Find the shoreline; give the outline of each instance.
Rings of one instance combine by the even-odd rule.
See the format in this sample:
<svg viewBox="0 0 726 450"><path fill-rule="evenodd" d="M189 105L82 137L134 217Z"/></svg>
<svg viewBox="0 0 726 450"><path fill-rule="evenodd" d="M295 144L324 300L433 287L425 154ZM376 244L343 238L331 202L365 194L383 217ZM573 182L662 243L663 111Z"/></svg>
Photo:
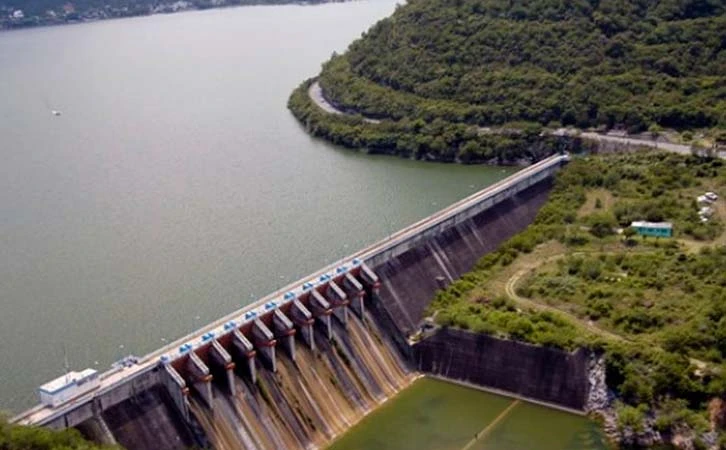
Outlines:
<svg viewBox="0 0 726 450"><path fill-rule="evenodd" d="M0 35L7 33L27 30L48 29L58 27L83 25L109 21L140 18L167 15L173 15L194 12L251 7L261 7L284 6L296 5L303 7L330 4L350 3L360 0L309 0L305 1L295 0L284 0L280 2L266 2L263 0L255 0L251 2L231 4L221 4L216 6L204 7L192 7L175 11L164 11L96 18L81 19L72 21L64 21L16 26L18 27L2 27L0 24Z"/></svg>
<svg viewBox="0 0 726 450"><path fill-rule="evenodd" d="M547 135L562 137L580 138L594 142L623 147L644 147L676 153L689 154L694 150L690 144L682 144L645 139L638 135L602 133L591 129L581 129L569 127L563 127L555 130L544 131ZM323 90L316 76L307 90L310 100L325 113L340 116L352 116L357 115L349 110L343 109L334 102L330 100ZM503 135L512 134L511 130L479 126L480 132L484 134ZM381 119L368 117L361 113L358 113L366 124L377 125L381 123ZM726 158L726 152L720 151L717 155L722 158Z"/></svg>

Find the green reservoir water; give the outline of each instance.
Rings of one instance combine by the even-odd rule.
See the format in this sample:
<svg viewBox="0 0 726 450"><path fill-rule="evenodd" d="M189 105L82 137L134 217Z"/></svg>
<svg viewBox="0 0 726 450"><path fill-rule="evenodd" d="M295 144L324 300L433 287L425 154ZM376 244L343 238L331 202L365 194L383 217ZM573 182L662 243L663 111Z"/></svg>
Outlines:
<svg viewBox="0 0 726 450"><path fill-rule="evenodd" d="M598 425L587 418L429 378L422 378L364 419L349 432L334 443L328 450L565 450L604 450L609 448ZM474 434L480 434L475 441Z"/></svg>

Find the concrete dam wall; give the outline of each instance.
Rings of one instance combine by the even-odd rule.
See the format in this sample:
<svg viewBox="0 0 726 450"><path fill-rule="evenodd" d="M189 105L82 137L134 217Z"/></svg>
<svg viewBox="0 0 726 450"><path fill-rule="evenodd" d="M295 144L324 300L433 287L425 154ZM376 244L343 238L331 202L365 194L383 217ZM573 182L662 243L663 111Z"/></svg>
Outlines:
<svg viewBox="0 0 726 450"><path fill-rule="evenodd" d="M418 330L426 308L437 291L473 268L479 259L528 226L546 200L553 181L549 178L539 182L499 203L423 241L406 251L374 267L381 281L380 290L370 306L416 370L449 379L507 392L530 399L576 410L584 409L588 393L587 366L590 356L584 349L573 354L553 349L533 346L452 329L443 329L410 347L406 338Z"/></svg>
<svg viewBox="0 0 726 450"><path fill-rule="evenodd" d="M412 357L418 370L445 378L512 393L525 398L532 399L576 410L583 410L589 393L588 374L589 352L582 350L570 353L555 349L534 346L518 342L498 339L457 329L440 329L434 334L413 345Z"/></svg>
<svg viewBox="0 0 726 450"><path fill-rule="evenodd" d="M494 250L506 240L525 229L532 221L547 198L552 182L551 178L547 178L479 213L450 227L423 241L403 253L375 265L373 269L381 280L380 301L389 314L401 334L408 335L415 331L423 317L423 312L433 298L436 291L444 287L470 270L481 257Z"/></svg>
<svg viewBox="0 0 726 450"><path fill-rule="evenodd" d="M132 449L179 449L191 446L236 449L320 448L407 385L422 372L499 389L576 409L582 408L585 355L564 353L450 330L443 331L411 347L406 338L417 329L424 310L437 291L473 267L479 258L528 225L546 199L555 173L568 157L556 156L530 167L370 246L132 363L101 374L99 389L58 407L40 405L14 418L15 422L60 428L75 427L99 442L115 442Z"/></svg>

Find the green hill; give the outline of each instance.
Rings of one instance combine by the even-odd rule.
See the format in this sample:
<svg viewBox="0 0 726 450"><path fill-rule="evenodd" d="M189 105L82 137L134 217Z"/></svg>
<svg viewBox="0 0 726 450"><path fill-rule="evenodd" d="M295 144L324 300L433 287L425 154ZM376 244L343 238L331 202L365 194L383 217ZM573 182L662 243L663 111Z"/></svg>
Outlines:
<svg viewBox="0 0 726 450"><path fill-rule="evenodd" d="M522 128L521 122L542 126L621 127L636 132L650 128L699 129L726 128L726 2L717 0L544 0L526 1L504 0L412 0L351 45L345 55L335 55L324 65L319 81L326 98L341 109L392 122L383 126L395 148L390 152L421 155L437 149L426 127L437 120L439 129L457 130L458 138L446 142L449 151L465 161L491 158L493 147L476 136L463 136L460 125L492 127ZM359 146L369 146L367 134L356 129L376 125L342 117L317 114L298 89L290 100L290 108L315 134L354 147L350 134L358 136Z"/></svg>

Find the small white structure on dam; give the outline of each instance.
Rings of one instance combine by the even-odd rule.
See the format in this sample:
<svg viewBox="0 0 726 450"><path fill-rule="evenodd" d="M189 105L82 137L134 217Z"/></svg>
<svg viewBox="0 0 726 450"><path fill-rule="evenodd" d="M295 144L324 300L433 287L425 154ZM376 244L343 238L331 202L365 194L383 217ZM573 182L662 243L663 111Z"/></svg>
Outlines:
<svg viewBox="0 0 726 450"><path fill-rule="evenodd" d="M89 368L79 372L72 371L45 384L39 387L38 391L40 396L40 400L42 404L52 407L58 406L95 389L99 387L100 381L97 371Z"/></svg>

